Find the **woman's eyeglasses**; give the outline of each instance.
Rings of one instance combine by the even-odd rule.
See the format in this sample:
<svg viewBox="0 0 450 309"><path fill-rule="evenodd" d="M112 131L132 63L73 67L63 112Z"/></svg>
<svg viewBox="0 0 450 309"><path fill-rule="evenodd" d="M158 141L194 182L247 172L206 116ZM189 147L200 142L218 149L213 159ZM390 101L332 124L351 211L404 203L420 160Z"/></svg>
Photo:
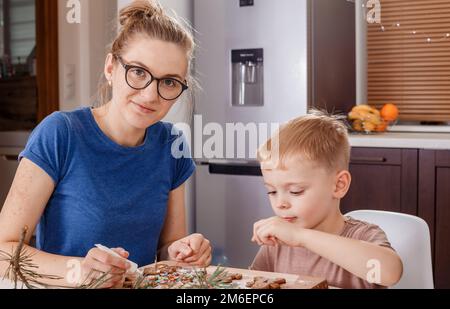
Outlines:
<svg viewBox="0 0 450 309"><path fill-rule="evenodd" d="M144 68L138 66L125 64L123 60L120 56L115 56L115 57L123 67L125 70L125 79L128 85L133 89L138 90L142 90L148 87L153 81L157 81L157 91L160 97L166 100L174 100L181 96L184 91L188 89L187 85L174 78L157 78L152 75L149 71Z"/></svg>

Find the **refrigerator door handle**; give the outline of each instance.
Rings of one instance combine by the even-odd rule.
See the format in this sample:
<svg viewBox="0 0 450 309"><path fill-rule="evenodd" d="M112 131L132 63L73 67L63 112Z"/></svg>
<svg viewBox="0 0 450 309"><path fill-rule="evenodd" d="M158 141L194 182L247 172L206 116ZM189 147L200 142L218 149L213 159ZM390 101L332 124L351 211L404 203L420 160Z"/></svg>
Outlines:
<svg viewBox="0 0 450 309"><path fill-rule="evenodd" d="M247 176L262 176L262 175L259 163L255 162L250 163L232 162L208 162L209 169L209 173L212 174L226 175Z"/></svg>

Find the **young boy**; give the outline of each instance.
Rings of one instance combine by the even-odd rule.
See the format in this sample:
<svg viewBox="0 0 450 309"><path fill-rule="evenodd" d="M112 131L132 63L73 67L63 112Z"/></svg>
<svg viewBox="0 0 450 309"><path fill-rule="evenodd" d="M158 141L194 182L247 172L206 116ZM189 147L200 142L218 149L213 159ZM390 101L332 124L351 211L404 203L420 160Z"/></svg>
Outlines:
<svg viewBox="0 0 450 309"><path fill-rule="evenodd" d="M350 150L346 126L335 117L328 116L320 112L313 112L312 114L293 120L280 128L279 132L262 146L258 153L258 157L271 204L276 216L255 223L252 240L262 246L250 269L313 276L327 279L329 285L344 288L380 288L393 285L400 280L402 273L402 261L390 244L385 234L378 226L341 215L340 201L348 191L352 177L348 171Z"/></svg>

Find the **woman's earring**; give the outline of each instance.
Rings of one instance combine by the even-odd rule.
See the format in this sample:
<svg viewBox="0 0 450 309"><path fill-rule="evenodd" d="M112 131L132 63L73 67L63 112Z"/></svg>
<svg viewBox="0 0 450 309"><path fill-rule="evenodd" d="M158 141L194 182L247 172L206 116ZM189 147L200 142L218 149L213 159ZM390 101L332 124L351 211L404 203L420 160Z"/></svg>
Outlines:
<svg viewBox="0 0 450 309"><path fill-rule="evenodd" d="M108 80L108 84L111 88L112 86L112 81L110 80Z"/></svg>

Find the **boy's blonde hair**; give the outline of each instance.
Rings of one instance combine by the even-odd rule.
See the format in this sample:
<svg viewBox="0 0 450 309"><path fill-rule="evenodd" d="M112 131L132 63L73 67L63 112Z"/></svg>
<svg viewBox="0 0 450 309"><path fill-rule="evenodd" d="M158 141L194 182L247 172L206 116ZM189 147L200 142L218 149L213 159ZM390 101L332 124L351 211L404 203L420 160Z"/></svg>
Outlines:
<svg viewBox="0 0 450 309"><path fill-rule="evenodd" d="M321 111L313 110L309 114L292 120L281 126L279 130L264 144L258 149L258 160L262 163L269 163L276 168L283 168L285 160L294 156L299 156L303 158L319 164L330 170L343 170L349 168L350 148L347 128L340 116L333 116Z"/></svg>

